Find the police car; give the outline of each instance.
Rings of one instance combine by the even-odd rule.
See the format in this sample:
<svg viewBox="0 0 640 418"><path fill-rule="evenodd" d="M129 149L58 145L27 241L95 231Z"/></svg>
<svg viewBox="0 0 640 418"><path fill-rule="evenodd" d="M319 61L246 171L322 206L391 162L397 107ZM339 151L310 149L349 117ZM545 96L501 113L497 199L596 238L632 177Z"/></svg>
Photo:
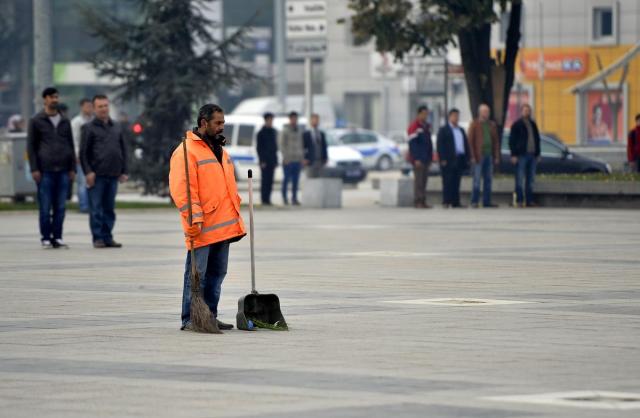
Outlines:
<svg viewBox="0 0 640 418"><path fill-rule="evenodd" d="M256 148L257 134L264 124L264 117L253 115L238 115L230 114L225 116L224 135L227 139L226 149L233 160L238 178L245 178L248 169L252 169L256 177L260 177L259 162ZM343 145L332 143L328 139L328 159L327 167L342 171L341 176L345 183L358 183L366 177L366 171L363 166L363 158L360 154L349 147ZM289 123L288 116L275 116L273 126L277 131L281 131L284 126ZM279 155L280 166L276 169L275 176L276 181L283 178L281 164L281 156ZM302 130L306 129L306 121L305 117L298 117L298 123Z"/></svg>
<svg viewBox="0 0 640 418"><path fill-rule="evenodd" d="M356 128L349 128L345 129L331 129L326 131L329 142L344 145L352 148L360 153L363 159L364 166L368 169L389 170L395 167L399 167L401 163L401 153L399 148L395 142L373 131Z"/></svg>

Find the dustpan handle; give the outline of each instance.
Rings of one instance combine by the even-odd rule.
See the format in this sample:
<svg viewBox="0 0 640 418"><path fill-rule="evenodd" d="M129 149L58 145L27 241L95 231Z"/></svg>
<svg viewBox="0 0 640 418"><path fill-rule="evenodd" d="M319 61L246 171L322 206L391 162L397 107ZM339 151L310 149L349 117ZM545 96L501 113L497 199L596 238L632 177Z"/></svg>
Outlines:
<svg viewBox="0 0 640 418"><path fill-rule="evenodd" d="M253 191L253 180L252 171L251 168L248 172L249 207L250 229L250 243L251 265L251 273L252 293L257 293L256 289L255 280L255 270L254 247L254 224Z"/></svg>

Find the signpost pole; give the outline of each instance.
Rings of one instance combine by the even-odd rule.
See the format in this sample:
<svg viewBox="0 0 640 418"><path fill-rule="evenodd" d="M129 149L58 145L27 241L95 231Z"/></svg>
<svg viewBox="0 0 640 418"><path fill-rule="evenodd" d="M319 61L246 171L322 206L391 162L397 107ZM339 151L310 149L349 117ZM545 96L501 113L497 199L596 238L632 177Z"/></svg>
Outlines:
<svg viewBox="0 0 640 418"><path fill-rule="evenodd" d="M311 115L313 112L313 87L312 62L311 58L304 58L304 76L305 98L305 116L307 120L307 124L311 123L310 122Z"/></svg>
<svg viewBox="0 0 640 418"><path fill-rule="evenodd" d="M277 76L276 89L279 107L279 113L284 113L287 111L286 106L287 86L286 67L286 48L285 27L286 23L285 14L285 0L274 0L275 30L275 55Z"/></svg>

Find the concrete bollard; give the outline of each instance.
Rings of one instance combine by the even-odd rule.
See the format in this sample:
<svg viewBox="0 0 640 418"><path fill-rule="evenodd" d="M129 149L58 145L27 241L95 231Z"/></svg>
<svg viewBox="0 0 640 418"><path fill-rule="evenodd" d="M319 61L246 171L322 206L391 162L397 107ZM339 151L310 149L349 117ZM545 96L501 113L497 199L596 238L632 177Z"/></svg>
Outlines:
<svg viewBox="0 0 640 418"><path fill-rule="evenodd" d="M304 206L311 208L342 208L342 179L336 178L309 178L304 182L302 194Z"/></svg>
<svg viewBox="0 0 640 418"><path fill-rule="evenodd" d="M390 207L409 207L414 205L413 180L412 178L401 178L397 179L382 179L380 185L380 202L381 206Z"/></svg>

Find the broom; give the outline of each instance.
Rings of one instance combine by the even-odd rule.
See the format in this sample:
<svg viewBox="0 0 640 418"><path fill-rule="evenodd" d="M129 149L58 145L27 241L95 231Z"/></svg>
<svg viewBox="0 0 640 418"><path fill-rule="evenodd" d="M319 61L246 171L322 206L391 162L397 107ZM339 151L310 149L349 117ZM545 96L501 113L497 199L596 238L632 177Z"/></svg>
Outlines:
<svg viewBox="0 0 640 418"><path fill-rule="evenodd" d="M191 293L190 317L194 332L222 334L218 327L217 322L212 316L211 312L202 295L200 284L200 277L196 267L196 262L193 238L190 243L190 256L191 272L190 277ZM187 188L188 218L189 226L192 226L193 218L193 213L190 186L190 181L187 152L186 143L186 138L183 138L183 145L185 168L185 172Z"/></svg>

